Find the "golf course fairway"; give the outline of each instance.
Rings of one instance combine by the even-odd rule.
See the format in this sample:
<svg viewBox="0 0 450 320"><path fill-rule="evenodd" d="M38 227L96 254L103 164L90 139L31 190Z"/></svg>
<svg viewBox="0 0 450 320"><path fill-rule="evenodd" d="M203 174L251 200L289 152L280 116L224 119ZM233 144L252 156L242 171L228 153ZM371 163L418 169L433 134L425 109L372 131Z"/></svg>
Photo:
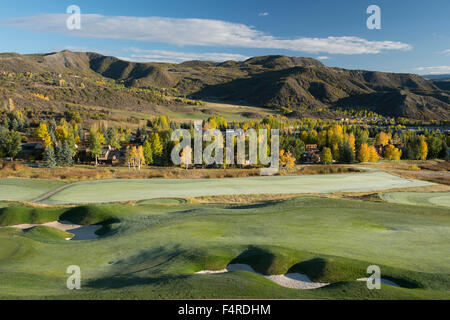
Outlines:
<svg viewBox="0 0 450 320"><path fill-rule="evenodd" d="M370 171L362 173L321 175L287 176L210 179L169 179L111 180L89 181L72 185L46 198L40 199L40 203L51 204L80 204L114 202L160 198L178 198L206 196L252 194L294 194L317 193L372 191L409 187L429 186L434 184L423 181L406 179L380 171Z"/></svg>
<svg viewBox="0 0 450 320"><path fill-rule="evenodd" d="M140 299L267 298L344 299L450 299L450 214L447 208L414 206L381 202L310 197L299 197L289 200L250 205L200 204L172 201L131 205L109 204L33 209L15 203L0 210L0 235L0 299ZM51 221L56 220L86 225L100 224L99 239L83 241L66 241L63 233L53 232L48 228L21 230L5 227L13 224ZM202 270L221 270L230 264L246 264L262 275L305 274L313 281L330 284L317 289L305 290L285 288L257 274L241 271L216 274L195 274ZM355 280L366 277L369 265L379 265L382 278L392 281L401 287L382 285L381 290L369 290L364 282ZM81 290L67 290L67 268L73 264L81 268ZM21 218L11 219L17 212Z"/></svg>
<svg viewBox="0 0 450 320"><path fill-rule="evenodd" d="M6 179L0 179L0 200L16 201L21 200L28 201L32 200L49 192L65 185L65 182L50 180L26 179L18 179L8 178Z"/></svg>

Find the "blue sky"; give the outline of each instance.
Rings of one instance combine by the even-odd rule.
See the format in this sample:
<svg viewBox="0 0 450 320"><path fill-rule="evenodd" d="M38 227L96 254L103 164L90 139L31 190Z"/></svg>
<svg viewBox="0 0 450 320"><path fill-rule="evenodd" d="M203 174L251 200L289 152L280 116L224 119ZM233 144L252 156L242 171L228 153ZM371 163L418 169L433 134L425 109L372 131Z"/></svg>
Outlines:
<svg viewBox="0 0 450 320"><path fill-rule="evenodd" d="M146 0L110 1L60 0L22 1L9 2L0 12L0 51L25 53L50 52L65 49L76 51L94 51L135 61L166 61L177 62L196 59L222 61L230 59L241 60L257 55L280 54L318 58L327 65L345 68L426 74L450 73L450 1L446 0L313 0L274 0L208 1L200 0L178 1L171 0L161 1ZM81 30L68 30L66 26L67 15L66 10L69 5L77 5L81 10ZM381 9L381 30L369 30L365 24L369 15L365 12L369 5L378 5Z"/></svg>

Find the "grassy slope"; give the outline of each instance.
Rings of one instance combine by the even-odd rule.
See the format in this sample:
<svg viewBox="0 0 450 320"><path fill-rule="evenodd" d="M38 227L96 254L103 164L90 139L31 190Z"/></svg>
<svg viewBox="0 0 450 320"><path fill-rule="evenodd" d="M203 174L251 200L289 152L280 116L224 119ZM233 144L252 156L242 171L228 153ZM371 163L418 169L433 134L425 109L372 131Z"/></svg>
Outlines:
<svg viewBox="0 0 450 320"><path fill-rule="evenodd" d="M369 191L403 187L426 186L431 184L427 182L408 180L382 172L366 172L368 173L330 175L257 177L229 179L162 179L140 180L106 180L89 182L72 186L43 201L48 204L65 204L110 202L148 199L166 197L192 197L231 194L265 194L288 193L326 193L344 191Z"/></svg>
<svg viewBox="0 0 450 320"><path fill-rule="evenodd" d="M65 184L64 182L58 181L43 180L31 179L0 179L0 200L8 200L12 201L19 200L32 200L40 196Z"/></svg>
<svg viewBox="0 0 450 320"><path fill-rule="evenodd" d="M450 266L448 255L450 219L448 210L382 203L316 198L298 198L290 201L260 205L242 206L176 204L144 204L136 206L106 205L73 208L61 213L64 218L86 223L107 222L103 231L107 235L99 240L80 242L65 242L33 237L19 230L0 229L0 297L61 298L236 298L240 297L279 298L448 298ZM258 271L266 273L304 272L314 280L338 282L329 287L311 291L304 291L282 288L263 278L243 272L213 275L193 275L196 271L207 269L221 269L231 262L249 263ZM353 279L366 276L365 270L369 264L380 264L383 276L411 289L383 286L382 290L369 291L363 283L357 283ZM66 267L74 264L82 268L84 290L70 293L65 287Z"/></svg>

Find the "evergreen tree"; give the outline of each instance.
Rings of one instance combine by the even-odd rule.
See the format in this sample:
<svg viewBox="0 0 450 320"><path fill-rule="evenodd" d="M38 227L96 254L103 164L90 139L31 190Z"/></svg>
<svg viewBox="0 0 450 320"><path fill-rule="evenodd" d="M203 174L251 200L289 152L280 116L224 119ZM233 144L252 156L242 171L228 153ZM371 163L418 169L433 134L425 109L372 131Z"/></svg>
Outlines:
<svg viewBox="0 0 450 320"><path fill-rule="evenodd" d="M442 142L441 149L441 151L439 155L440 158L447 160L449 160L449 156L448 147L444 139Z"/></svg>
<svg viewBox="0 0 450 320"><path fill-rule="evenodd" d="M69 144L65 143L62 149L62 162L64 162L64 165L69 167L73 166L73 155L72 150Z"/></svg>
<svg viewBox="0 0 450 320"><path fill-rule="evenodd" d="M65 164L64 154L63 147L61 144L57 144L55 147L55 157L57 166L64 166Z"/></svg>
<svg viewBox="0 0 450 320"><path fill-rule="evenodd" d="M53 168L57 166L56 158L55 157L55 153L53 149L54 148L47 148L45 152L44 153L43 162L44 160L44 166L47 168Z"/></svg>
<svg viewBox="0 0 450 320"><path fill-rule="evenodd" d="M352 147L348 141L340 145L339 149L340 153L340 159L339 159L341 163L353 163L355 160L355 153Z"/></svg>

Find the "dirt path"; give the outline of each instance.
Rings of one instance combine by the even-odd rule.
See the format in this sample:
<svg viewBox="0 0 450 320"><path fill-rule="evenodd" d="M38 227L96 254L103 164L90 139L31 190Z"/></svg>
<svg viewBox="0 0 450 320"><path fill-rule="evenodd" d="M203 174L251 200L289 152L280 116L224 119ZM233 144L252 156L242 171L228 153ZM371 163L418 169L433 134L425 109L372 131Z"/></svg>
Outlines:
<svg viewBox="0 0 450 320"><path fill-rule="evenodd" d="M65 185L51 191L45 194L40 196L40 197L30 201L30 202L35 203L37 203L47 199L48 198L63 190L78 184L84 183L87 181L78 181L80 182L70 183Z"/></svg>

